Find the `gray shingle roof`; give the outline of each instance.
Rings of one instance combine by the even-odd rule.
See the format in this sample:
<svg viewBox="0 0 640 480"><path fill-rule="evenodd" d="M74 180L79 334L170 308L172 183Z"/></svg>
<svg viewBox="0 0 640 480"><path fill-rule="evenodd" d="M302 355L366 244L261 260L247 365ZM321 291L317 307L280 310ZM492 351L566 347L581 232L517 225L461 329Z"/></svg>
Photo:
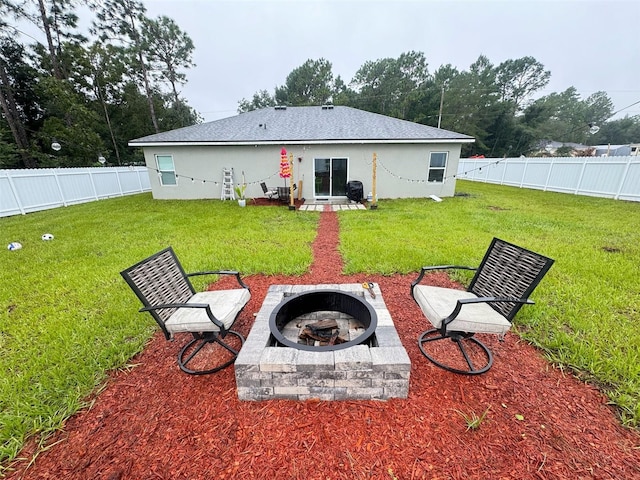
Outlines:
<svg viewBox="0 0 640 480"><path fill-rule="evenodd" d="M379 141L404 143L411 142L469 142L474 141L473 137L449 131L343 106L328 107L324 106L309 106L307 107L271 107L253 111L227 118L139 138L129 142L129 146L149 146L153 144L197 144L294 143L330 143L375 142Z"/></svg>

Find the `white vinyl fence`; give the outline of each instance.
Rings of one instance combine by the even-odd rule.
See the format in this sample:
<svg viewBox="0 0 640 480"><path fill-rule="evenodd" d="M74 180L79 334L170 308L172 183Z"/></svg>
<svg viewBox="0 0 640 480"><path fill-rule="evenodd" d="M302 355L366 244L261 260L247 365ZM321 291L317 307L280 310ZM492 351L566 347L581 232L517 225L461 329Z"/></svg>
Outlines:
<svg viewBox="0 0 640 480"><path fill-rule="evenodd" d="M619 200L640 201L640 156L622 156L620 157L588 157L536 158L530 157L495 159L460 159L457 178L490 183L565 193L610 198Z"/></svg>
<svg viewBox="0 0 640 480"><path fill-rule="evenodd" d="M146 167L96 167L94 168L60 168L44 169L0 170L0 217L29 213L37 211L93 201L107 198L127 195L150 191L149 175Z"/></svg>

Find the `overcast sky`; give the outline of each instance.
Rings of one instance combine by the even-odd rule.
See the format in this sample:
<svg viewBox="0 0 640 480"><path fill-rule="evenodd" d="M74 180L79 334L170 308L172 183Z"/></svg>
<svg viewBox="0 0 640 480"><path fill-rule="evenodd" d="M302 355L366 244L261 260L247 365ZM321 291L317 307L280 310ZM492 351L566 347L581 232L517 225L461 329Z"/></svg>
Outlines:
<svg viewBox="0 0 640 480"><path fill-rule="evenodd" d="M241 98L251 99L255 92L264 88L272 94L276 85L283 85L288 74L307 60L324 58L332 63L334 76L340 75L347 84L366 61L398 56L411 50L424 52L431 74L440 66L449 63L464 71L483 53L495 66L505 60L533 56L551 72L551 81L542 95L575 87L583 100L596 91L605 91L614 102L615 110L620 110L640 100L640 37L637 24L640 14L640 0L538 0L481 1L443 0L354 0L348 1L328 0L264 1L232 0L143 0L149 17L168 15L191 37L195 45L194 61L198 65L187 72L188 82L181 94L208 121L235 115ZM640 114L639 104L624 110L616 117Z"/></svg>

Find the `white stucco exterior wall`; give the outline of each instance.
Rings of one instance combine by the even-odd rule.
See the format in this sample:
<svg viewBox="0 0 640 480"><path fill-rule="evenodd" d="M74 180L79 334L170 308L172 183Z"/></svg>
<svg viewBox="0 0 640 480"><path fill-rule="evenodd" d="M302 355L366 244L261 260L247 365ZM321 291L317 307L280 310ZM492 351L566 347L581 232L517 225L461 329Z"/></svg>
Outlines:
<svg viewBox="0 0 640 480"><path fill-rule="evenodd" d="M163 147L153 146L144 147L144 154L154 199L220 199L223 168L234 168L236 185L242 181L241 174L243 170L247 186L246 197L264 197L260 184L262 180L270 187L285 185L285 180L279 177L280 151L283 146L294 157L293 174L296 184L302 179L302 198L314 199L314 158L348 158L348 180L358 180L363 183L364 195L373 190L373 172L372 167L373 153L377 154L377 199L427 197L432 194L441 197L453 196L455 189L455 177L460 157L461 142L443 142L439 143L363 143L288 145L207 145L203 146L177 145ZM172 155L179 184L172 186L161 186L157 172L156 155ZM448 152L444 182L427 182L430 152Z"/></svg>

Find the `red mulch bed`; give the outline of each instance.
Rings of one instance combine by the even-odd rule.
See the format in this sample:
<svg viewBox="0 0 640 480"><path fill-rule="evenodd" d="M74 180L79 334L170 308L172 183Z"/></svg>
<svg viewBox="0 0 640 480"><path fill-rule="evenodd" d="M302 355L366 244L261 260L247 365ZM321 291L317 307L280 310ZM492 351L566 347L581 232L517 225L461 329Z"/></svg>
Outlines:
<svg viewBox="0 0 640 480"><path fill-rule="evenodd" d="M131 361L138 366L128 371L113 372L105 389L98 394L92 408L72 417L31 465L25 460L14 463L9 479L274 479L632 479L640 478L640 436L637 431L622 429L606 398L597 390L550 366L537 350L510 333L502 344L492 336L485 339L496 356L492 370L478 377L459 376L437 368L420 354L415 340L428 325L408 293L412 276L340 275L342 263L337 250L338 222L335 213L324 212L314 246L315 260L309 273L301 277L253 276L245 278L252 290L252 300L235 325L246 336L270 284L378 282L412 362L409 398L386 401L340 401L334 402L277 400L261 402L240 402L236 397L234 371L231 367L217 374L199 377L182 374L174 361L181 342L168 342L158 333L143 352ZM479 429L469 430L460 412L479 415L489 410ZM444 273L430 276L430 283L447 286L453 285ZM21 454L30 460L35 450L32 441ZM223 281L211 288L224 288Z"/></svg>

